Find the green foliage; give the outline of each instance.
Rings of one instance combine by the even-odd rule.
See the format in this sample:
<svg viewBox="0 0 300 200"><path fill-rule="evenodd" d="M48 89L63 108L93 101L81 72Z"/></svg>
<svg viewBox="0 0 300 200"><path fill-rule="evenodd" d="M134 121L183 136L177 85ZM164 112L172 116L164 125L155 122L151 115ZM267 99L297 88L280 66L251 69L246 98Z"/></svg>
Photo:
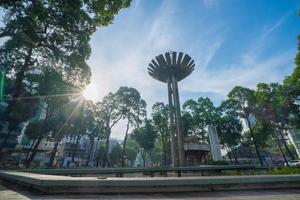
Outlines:
<svg viewBox="0 0 300 200"><path fill-rule="evenodd" d="M149 151L154 148L155 142L155 140L157 135L153 126L149 120L146 120L143 126L139 128L134 129L132 135L132 137L136 140L140 147L144 149L145 151Z"/></svg>
<svg viewBox="0 0 300 200"><path fill-rule="evenodd" d="M97 160L99 160L103 161L105 156L105 145L101 144L100 144L97 154Z"/></svg>
<svg viewBox="0 0 300 200"><path fill-rule="evenodd" d="M158 134L158 138L157 138L159 145L158 145L163 155L162 154L163 160L163 164L168 166L168 162L171 158L170 157L170 146L171 148L170 137L169 112L169 108L165 105L162 103L155 103L152 107L152 119L155 130Z"/></svg>
<svg viewBox="0 0 300 200"><path fill-rule="evenodd" d="M135 88L127 87L120 87L116 93L116 97L118 102L118 109L120 112L122 116L122 118L127 120L127 127L125 132L125 136L123 142L123 151L122 162L122 166L125 166L126 145L127 143L128 133L130 126L134 126L138 127L141 123L143 119L146 115L146 103L141 97L140 93Z"/></svg>
<svg viewBox="0 0 300 200"><path fill-rule="evenodd" d="M75 83L82 84L89 80L90 72L85 60L89 57L91 49L90 50L89 41L92 33L96 31L96 26L106 26L110 24L119 10L130 5L131 0L112 0L83 1L79 0L65 1L58 0L48 1L33 1L19 0L17 1L1 1L0 5L4 10L5 15L2 21L5 25L0 30L0 38L4 37L8 37L1 49L1 66L12 67L16 69L24 64L23 61L27 59L31 68L48 67L61 71L64 75L68 75Z"/></svg>
<svg viewBox="0 0 300 200"><path fill-rule="evenodd" d="M296 65L291 75L287 76L284 80L283 83L285 94L286 101L286 105L290 108L291 115L290 124L291 125L299 129L300 125L300 34L298 37L298 51L295 59L295 63Z"/></svg>
<svg viewBox="0 0 300 200"><path fill-rule="evenodd" d="M247 88L240 86L236 86L228 93L228 97L236 102L236 109L239 114L242 118L248 119L250 114L256 111L256 106L255 108L256 101L255 94L254 96L254 91L248 88Z"/></svg>
<svg viewBox="0 0 300 200"><path fill-rule="evenodd" d="M166 139L167 136L168 138L170 134L169 127L169 110L167 106L162 103L155 103L152 107L152 118L155 129L160 135L160 137Z"/></svg>
<svg viewBox="0 0 300 200"><path fill-rule="evenodd" d="M140 93L135 88L127 87L120 87L116 93L115 94L119 112L121 113L122 117L127 119L130 123L131 124L138 126L146 115L146 109L145 111L146 106L146 102L142 99Z"/></svg>
<svg viewBox="0 0 300 200"><path fill-rule="evenodd" d="M130 149L129 148L134 150L137 151L139 150L139 145L133 137L134 136L130 135L129 136L127 140L127 142L126 149Z"/></svg>
<svg viewBox="0 0 300 200"><path fill-rule="evenodd" d="M71 124L75 117L78 116L78 110L75 109L75 114L74 111L75 104L70 104L70 96L67 94L71 94L75 90L70 83L67 83L58 72L54 71L46 70L37 78L40 80L37 80L39 84L37 88L37 94L44 97L41 104L41 108L43 112L46 112L44 122L44 127L40 134L48 137L52 140L59 140L67 134L72 125ZM51 135L47 134L51 132Z"/></svg>
<svg viewBox="0 0 300 200"><path fill-rule="evenodd" d="M121 162L122 154L122 149L121 145L118 144L116 145L112 148L112 150L110 154L110 159L112 166L120 166Z"/></svg>
<svg viewBox="0 0 300 200"><path fill-rule="evenodd" d="M18 130L22 124L23 123L32 118L35 114L38 106L38 102L36 99L32 99L28 98L29 99L21 99L17 100L11 114L9 118L8 117L9 126L8 126L10 131L14 130Z"/></svg>
<svg viewBox="0 0 300 200"><path fill-rule="evenodd" d="M229 147L237 146L240 142L242 137L241 132L242 134L242 127L241 123L239 119L228 116L226 116L221 118L217 127L219 139L220 139L220 144Z"/></svg>
<svg viewBox="0 0 300 200"><path fill-rule="evenodd" d="M15 1L1 1L0 6L4 14L2 21L3 25L0 29L0 38L4 41L0 48L0 72L11 76L14 82L12 89L7 96L8 105L1 117L2 122L9 122L9 128L13 129L20 123L29 119L20 115L23 113L30 113L19 109L16 101L22 94L26 94L23 90L28 83L32 86L37 85L29 79L33 76L40 77L47 77L47 72L51 71L57 72L64 81L83 88L89 81L91 75L89 67L86 62L91 52L89 41L97 26L105 26L111 23L114 17L121 9L129 6L132 0L98 0L94 1L70 0L63 1L59 0L43 1L34 1L19 0ZM44 87L40 82L40 93L45 92L49 92ZM25 97L31 96L32 90L29 95ZM44 86L49 89L47 85Z"/></svg>
<svg viewBox="0 0 300 200"><path fill-rule="evenodd" d="M205 129L206 125L216 125L218 120L218 116L217 111L212 102L209 98L205 98L199 97L197 101L191 100L187 100L183 105L183 116L182 114L183 122L183 132L187 135L194 137L196 137L203 142L207 142L207 133Z"/></svg>
<svg viewBox="0 0 300 200"><path fill-rule="evenodd" d="M220 117L218 123L217 127L219 139L220 139L220 143L224 146L231 147L229 148L236 146L240 143L242 136L241 134L243 129L237 110L236 111L237 106L237 102L231 99L226 99L228 100L223 101L219 107L218 108L218 112Z"/></svg>
<svg viewBox="0 0 300 200"><path fill-rule="evenodd" d="M127 160L129 160L133 163L136 159L136 157L138 153L138 151L132 148L126 148L126 152Z"/></svg>
<svg viewBox="0 0 300 200"><path fill-rule="evenodd" d="M281 174L300 174L300 168L293 167L295 168L287 167L282 167L280 168L274 168L266 172L268 174L276 174L280 175Z"/></svg>
<svg viewBox="0 0 300 200"><path fill-rule="evenodd" d="M99 126L103 126L104 133L106 138L109 138L111 133L111 128L121 119L122 115L122 114L118 108L118 102L115 94L111 93L109 93L109 94L105 96L101 102L97 102L95 106L96 118L97 123Z"/></svg>
<svg viewBox="0 0 300 200"><path fill-rule="evenodd" d="M258 122L258 123L255 124L252 129L253 130L253 134L251 137L250 134L245 133L245 136L248 137L249 137L249 141L251 141L251 139L255 140L257 145L260 147L267 147L267 142L268 140L271 136L274 131L271 125L270 124L266 124Z"/></svg>
<svg viewBox="0 0 300 200"><path fill-rule="evenodd" d="M30 139L37 139L39 135L42 130L43 126L43 121L31 121L27 126L25 131L25 135Z"/></svg>

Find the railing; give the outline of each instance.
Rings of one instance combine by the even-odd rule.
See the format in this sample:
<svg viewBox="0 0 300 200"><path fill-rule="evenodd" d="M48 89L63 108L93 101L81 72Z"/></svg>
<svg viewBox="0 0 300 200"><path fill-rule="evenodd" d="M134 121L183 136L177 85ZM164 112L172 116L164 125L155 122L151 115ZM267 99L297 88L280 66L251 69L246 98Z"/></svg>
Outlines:
<svg viewBox="0 0 300 200"><path fill-rule="evenodd" d="M20 170L18 171L43 174L56 175L67 175L74 176L94 175L109 174L113 174L117 177L123 177L124 174L128 174L139 173L148 174L153 178L155 173L159 173L167 176L168 172L176 172L178 177L181 177L182 172L201 172L201 176L206 172L213 172L220 173L223 171L238 170L236 171L249 170L260 170L269 169L266 167L251 165L203 165L205 166L189 167L164 167L142 168L76 168L72 169L68 168L60 169L34 169Z"/></svg>

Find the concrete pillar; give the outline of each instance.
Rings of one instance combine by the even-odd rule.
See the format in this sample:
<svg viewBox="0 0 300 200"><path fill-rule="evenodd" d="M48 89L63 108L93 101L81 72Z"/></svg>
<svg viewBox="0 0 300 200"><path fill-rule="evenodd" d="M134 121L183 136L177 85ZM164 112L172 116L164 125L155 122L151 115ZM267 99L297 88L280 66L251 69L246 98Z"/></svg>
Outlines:
<svg viewBox="0 0 300 200"><path fill-rule="evenodd" d="M176 129L177 137L178 155L179 162L179 166L183 166L185 163L184 148L184 144L182 132L181 118L180 105L179 99L178 84L176 79L174 75L172 76L173 94L174 103L175 113Z"/></svg>
<svg viewBox="0 0 300 200"><path fill-rule="evenodd" d="M222 160L221 150L220 145L218 139L217 130L215 126L209 125L207 127L208 131L208 134L210 142L211 151L213 159L213 161L218 161Z"/></svg>
<svg viewBox="0 0 300 200"><path fill-rule="evenodd" d="M172 162L173 166L178 166L177 144L176 137L175 129L174 116L173 94L173 90L171 82L171 77L168 81L167 86L168 84L168 90L169 108L170 126L171 145L171 150Z"/></svg>

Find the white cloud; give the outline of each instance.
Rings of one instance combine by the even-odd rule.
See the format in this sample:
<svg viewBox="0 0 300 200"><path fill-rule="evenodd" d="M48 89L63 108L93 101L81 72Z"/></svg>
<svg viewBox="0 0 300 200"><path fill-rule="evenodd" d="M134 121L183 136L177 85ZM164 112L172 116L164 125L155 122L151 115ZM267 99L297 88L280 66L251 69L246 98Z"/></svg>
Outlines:
<svg viewBox="0 0 300 200"><path fill-rule="evenodd" d="M253 87L259 82L268 82L280 80L284 75L278 73L278 69L290 61L293 53L289 52L262 59L258 59L259 50L256 46L250 47L248 52L242 52L240 58L236 62L219 67L217 71L213 71L207 67L215 56L225 40L226 25L222 21L214 24L207 23L205 20L196 26L201 26L201 31L191 38L189 34L189 30L185 30L182 25L176 19L178 7L173 1L162 1L160 7L152 13L146 12L144 5L145 1L134 1L133 6L123 11L116 18L114 24L106 28L102 28L93 36L91 44L93 53L89 61L92 71L92 81L96 88L99 95L99 100L110 91L115 91L121 86L127 86L134 87L139 90L142 96L148 102L148 112L153 104L158 101L167 102L167 90L166 85L151 78L147 72L147 68L148 64L152 58L159 54L170 50L181 51L188 53L194 58L196 65L195 71L185 80L180 85L180 93L191 92L199 93L204 92L225 97L228 91L236 85L243 85L249 87ZM124 135L125 126L125 122L120 122L113 130L112 136L122 139ZM277 28L280 24L272 27L267 33L269 34ZM202 3L211 4L216 1L204 1ZM180 97L183 99L190 97Z"/></svg>
<svg viewBox="0 0 300 200"><path fill-rule="evenodd" d="M221 0L201 0L204 5L209 8L217 5L217 3Z"/></svg>
<svg viewBox="0 0 300 200"><path fill-rule="evenodd" d="M279 25L283 25L281 24L286 21L289 16L290 16L291 12L288 12L288 13L282 16L272 25L265 30L265 31L262 35L262 37L263 39L269 36L273 32L281 26Z"/></svg>
<svg viewBox="0 0 300 200"><path fill-rule="evenodd" d="M256 84L260 82L276 82L280 81L283 77L283 75L278 73L278 70L283 67L292 60L293 56L293 52L287 52L282 54L273 56L262 60L255 60L255 56L243 56L243 59L233 64L227 66L223 66L223 68L216 71L211 71L207 70L203 71L197 71L187 80L183 86L183 89L188 91L195 92L213 92L225 97L230 90L236 85L240 85L252 88L255 88Z"/></svg>

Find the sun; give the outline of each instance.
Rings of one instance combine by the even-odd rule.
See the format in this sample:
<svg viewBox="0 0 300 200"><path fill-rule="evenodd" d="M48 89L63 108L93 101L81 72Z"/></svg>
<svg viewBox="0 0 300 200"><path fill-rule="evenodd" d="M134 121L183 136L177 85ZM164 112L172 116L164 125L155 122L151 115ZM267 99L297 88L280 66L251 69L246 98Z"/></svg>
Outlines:
<svg viewBox="0 0 300 200"><path fill-rule="evenodd" d="M94 102L98 100L99 94L95 85L91 83L92 84L87 85L85 89L83 90L82 95L85 99L90 100L92 100Z"/></svg>

